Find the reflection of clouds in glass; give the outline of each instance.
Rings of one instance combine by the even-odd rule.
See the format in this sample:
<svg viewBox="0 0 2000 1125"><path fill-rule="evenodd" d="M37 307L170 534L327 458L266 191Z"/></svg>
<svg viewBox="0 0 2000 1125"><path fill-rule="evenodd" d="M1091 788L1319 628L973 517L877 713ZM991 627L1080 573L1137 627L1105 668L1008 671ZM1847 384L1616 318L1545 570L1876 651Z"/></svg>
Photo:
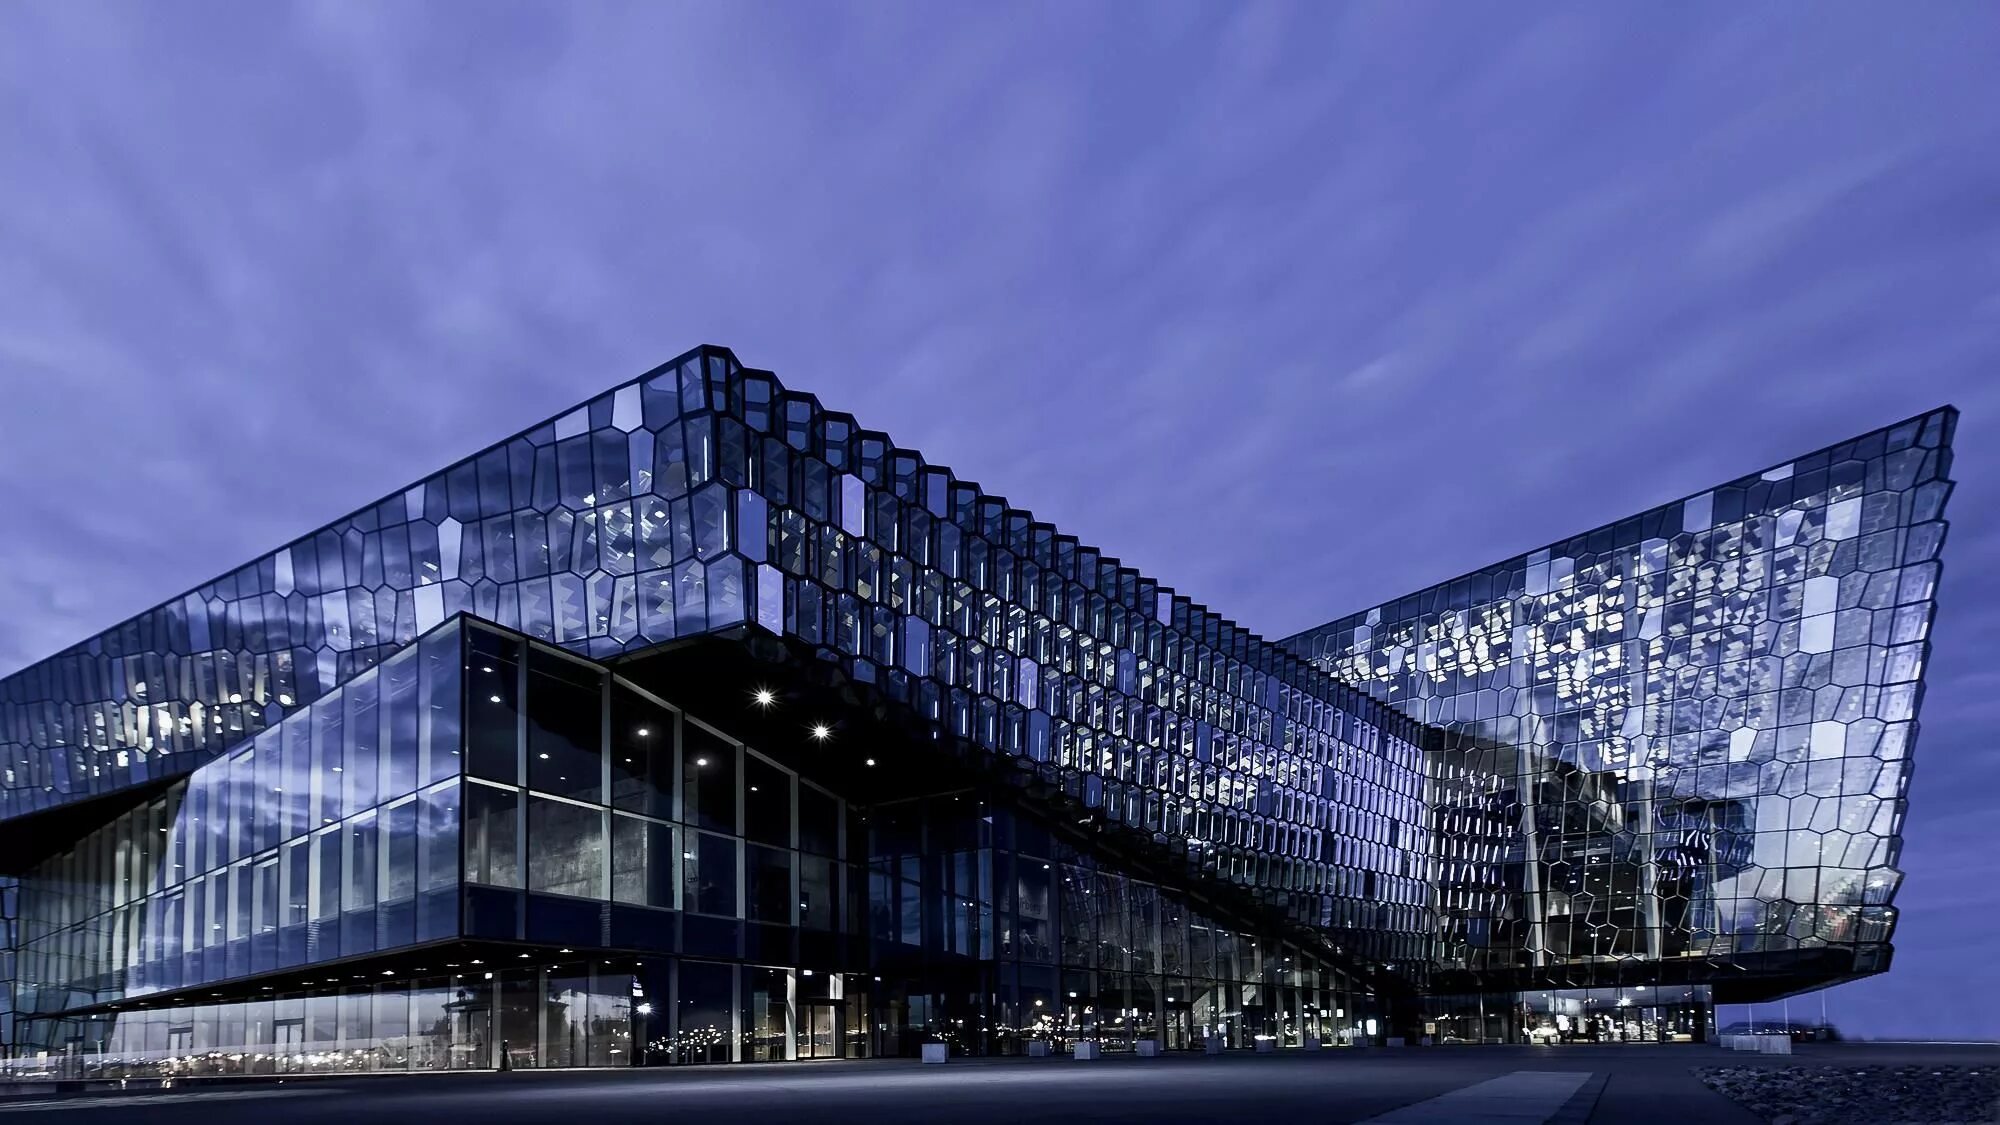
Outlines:
<svg viewBox="0 0 2000 1125"><path fill-rule="evenodd" d="M1293 641L1335 675L1369 685L1406 710L1482 741L1525 748L1520 777L1542 801L1570 802L1571 810L1534 818L1529 849L1551 866L1546 881L1530 875L1525 896L1498 878L1479 889L1444 891L1447 946L1463 914L1501 919L1525 909L1544 932L1524 935L1529 955L1653 957L1672 951L1715 955L1847 944L1861 973L1882 965L1893 914L1882 909L1900 876L1887 866L1899 832L1897 807L1936 582L1952 412L1938 411L1307 633ZM1486 751L1455 750L1466 771L1441 777L1446 808L1455 788L1512 786L1517 766ZM1474 861L1502 856L1512 837L1503 824L1481 834L1461 826L1441 839L1442 856ZM1584 888L1593 869L1614 886L1624 863L1637 884L1664 878L1635 896L1639 914L1558 891ZM1616 797L1564 780L1566 766L1620 783ZM1604 930L1635 935L1604 943ZM1590 927L1584 951L1572 944Z"/></svg>

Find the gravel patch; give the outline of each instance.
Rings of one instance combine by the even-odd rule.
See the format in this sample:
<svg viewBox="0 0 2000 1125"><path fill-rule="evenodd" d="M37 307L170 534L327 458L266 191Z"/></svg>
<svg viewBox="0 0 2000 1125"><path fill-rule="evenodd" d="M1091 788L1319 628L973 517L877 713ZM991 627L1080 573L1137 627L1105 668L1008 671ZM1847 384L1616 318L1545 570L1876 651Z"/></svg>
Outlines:
<svg viewBox="0 0 2000 1125"><path fill-rule="evenodd" d="M1695 1070L1704 1083L1776 1125L1952 1125L2000 1122L2000 1067L1933 1065L1877 1066L1801 1066L1702 1067Z"/></svg>

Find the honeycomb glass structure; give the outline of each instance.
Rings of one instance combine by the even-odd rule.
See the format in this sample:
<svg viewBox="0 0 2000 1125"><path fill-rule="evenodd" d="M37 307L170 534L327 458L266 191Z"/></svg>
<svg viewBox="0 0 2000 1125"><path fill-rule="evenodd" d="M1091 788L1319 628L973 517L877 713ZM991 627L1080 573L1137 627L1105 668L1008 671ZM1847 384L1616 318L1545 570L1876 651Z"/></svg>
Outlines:
<svg viewBox="0 0 2000 1125"><path fill-rule="evenodd" d="M1269 642L715 347L702 347L0 681L0 1042L12 1073L99 1076L374 1069L673 1064L912 1053L926 1041L973 1053L1021 1053L1090 1039L1113 1048L1348 1044L1424 1033L1425 996L1678 982L1687 1001L1668 1023L1701 1033L1712 980L1807 986L1884 966L1900 813L1948 488L1949 411L1934 414L1280 644Z"/></svg>
<svg viewBox="0 0 2000 1125"><path fill-rule="evenodd" d="M1366 689L1434 729L1426 755L1435 858L1434 988L1574 988L1655 982L1717 982L1728 999L1771 997L1888 967L1899 845L1943 543L1955 412L1946 407L1333 622L1287 641L1333 677Z"/></svg>
<svg viewBox="0 0 2000 1125"><path fill-rule="evenodd" d="M12 841L10 945L48 942L38 903L52 869L99 871L100 822L144 803L149 818L187 777L205 778L266 738L398 660L460 614L622 668L705 638L750 648L758 637L780 642L779 672L836 676L858 713L893 713L906 742L1035 801L1029 813L995 809L981 839L1003 864L1038 858L1110 893L1052 907L1031 877L991 892L920 869L876 889L919 913L919 947L942 955L969 952L1012 985L958 993L1011 996L1013 1027L1033 1024L1024 996L1075 992L1095 1029L1102 996L1151 996L1119 1021L1203 1011L1202 1033L1279 1036L1341 1011L1351 1035L1373 1026L1377 993L1419 971L1428 921L1420 730L1415 722L943 468L706 346L0 682L0 842ZM82 957L21 959L7 1026L16 1052L44 1058L101 1006L134 997L131 957L100 949ZM982 916L970 951L932 941L951 894ZM746 861L723 878L733 918L748 923L754 873ZM936 994L898 1017L926 1027L968 1021ZM990 835L1018 818L1021 839L1060 819L1063 832L1024 851ZM69 1002L75 966L121 966ZM459 903L465 919L484 917L479 881L466 877ZM750 936L718 939L719 956L751 958ZM683 675L679 702L721 710ZM1117 865L1079 836L1117 841ZM599 901L572 886L525 893ZM1001 1014L973 1003L970 1018L992 1026ZM1164 971L1177 958L1194 968L1180 983ZM531 941L526 922L494 940ZM470 819L477 782L457 796Z"/></svg>

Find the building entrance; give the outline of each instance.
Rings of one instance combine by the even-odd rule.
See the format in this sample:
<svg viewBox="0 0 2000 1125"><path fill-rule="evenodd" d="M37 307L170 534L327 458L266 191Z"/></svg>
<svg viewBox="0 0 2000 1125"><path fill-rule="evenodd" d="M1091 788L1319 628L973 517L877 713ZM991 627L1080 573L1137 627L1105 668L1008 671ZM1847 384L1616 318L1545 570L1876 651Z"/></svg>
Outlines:
<svg viewBox="0 0 2000 1125"><path fill-rule="evenodd" d="M797 1054L799 1059L829 1059L842 1057L843 1035L839 1002L809 1002L804 1007L804 1017Z"/></svg>

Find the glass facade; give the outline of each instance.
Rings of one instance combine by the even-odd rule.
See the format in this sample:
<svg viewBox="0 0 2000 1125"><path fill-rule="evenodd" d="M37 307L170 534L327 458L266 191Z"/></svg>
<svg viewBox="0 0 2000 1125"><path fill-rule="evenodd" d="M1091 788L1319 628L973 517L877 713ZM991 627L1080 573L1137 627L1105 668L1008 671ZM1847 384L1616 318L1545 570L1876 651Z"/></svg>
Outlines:
<svg viewBox="0 0 2000 1125"><path fill-rule="evenodd" d="M1430 801L1438 863L1434 980L1440 986L1576 987L1715 979L1749 1000L1887 968L1902 821L1945 530L1954 412L1947 407L1314 629L1288 642L1333 676L1365 687L1432 727Z"/></svg>
<svg viewBox="0 0 2000 1125"><path fill-rule="evenodd" d="M280 1070L616 1065L904 1053L937 1038L980 1053L1026 1050L1038 1041L1296 1043L1416 1032L1415 996L1635 983L1595 974L1604 963L1685 977L1838 945L1851 959L1763 964L1770 977L1873 971L1885 963L1894 844L1941 538L1951 413L1941 412L1291 640L1271 644L713 347L700 349L0 682L1 1044L20 1068L211 1067L239 1055ZM774 731L755 712L809 688L825 703L811 730Z"/></svg>
<svg viewBox="0 0 2000 1125"><path fill-rule="evenodd" d="M1374 999L1353 977L1303 947L1279 943L1220 920L1185 893L1126 875L1032 821L1008 814L968 795L890 805L873 810L867 903L873 965L886 976L963 985L891 997L882 1022L901 1043L884 1043L884 1053L911 1053L922 1041L944 1041L973 1054L1021 1054L1037 1041L1064 1052L1079 1040L1095 1040L1106 1050L1131 1050L1141 1040L1156 1040L1168 1049L1197 1049L1211 1036L1233 1047L1252 1047L1260 1040L1297 1046L1307 1038L1342 1044L1364 1038Z"/></svg>
<svg viewBox="0 0 2000 1125"><path fill-rule="evenodd" d="M128 1000L442 939L458 933L460 715L460 629L454 622L287 718L22 874L13 956L19 980L12 998L17 1019Z"/></svg>

